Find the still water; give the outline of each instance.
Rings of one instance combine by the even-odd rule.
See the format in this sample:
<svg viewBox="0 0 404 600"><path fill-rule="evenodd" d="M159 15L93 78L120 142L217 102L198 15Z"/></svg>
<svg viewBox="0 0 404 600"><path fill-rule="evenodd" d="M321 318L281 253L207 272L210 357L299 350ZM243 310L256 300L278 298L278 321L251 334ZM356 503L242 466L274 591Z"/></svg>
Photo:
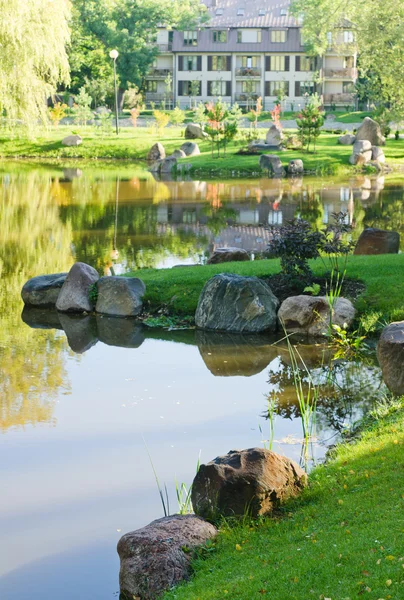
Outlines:
<svg viewBox="0 0 404 600"><path fill-rule="evenodd" d="M306 179L292 182L268 180L209 182L200 181L158 182L147 173L127 164L121 168L65 167L5 163L0 165L0 538L0 598L7 600L31 600L112 599L118 595L118 561L115 548L120 535L163 515L145 446L146 442L161 481L166 482L175 512L175 481L191 483L199 454L203 462L232 449L262 445L269 435L268 421L263 418L270 393L275 391L279 401L272 448L300 462L302 445L299 412L288 372L288 354L283 344L273 346L274 338L200 333L193 331L155 331L131 322L91 317L79 319L23 310L19 289L30 276L68 270L76 260L87 262L103 273L121 273L141 267L163 267L204 262L215 246L241 246L257 254L266 248L269 225L277 225L298 214L316 224L327 223L333 212L344 210L356 236L368 225L404 232L403 180L359 177L344 181ZM363 364L335 361L331 378L324 366L331 356L320 344L299 347L318 382L326 382L319 404L316 441L310 447L309 465L320 459L341 430L370 408L381 383L379 369L372 355Z"/></svg>

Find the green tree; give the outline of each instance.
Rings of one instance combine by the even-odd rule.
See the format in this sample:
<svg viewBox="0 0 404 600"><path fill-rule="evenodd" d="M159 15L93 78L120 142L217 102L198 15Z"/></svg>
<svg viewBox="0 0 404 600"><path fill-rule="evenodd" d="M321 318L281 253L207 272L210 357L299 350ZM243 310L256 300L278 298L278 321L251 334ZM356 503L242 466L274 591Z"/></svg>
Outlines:
<svg viewBox="0 0 404 600"><path fill-rule="evenodd" d="M4 112L9 119L21 119L29 125L40 119L46 121L48 115L45 99L53 95L58 85L69 81L69 70L66 49L69 38L68 20L70 15L69 2L62 0L58 2L50 2L46 0L0 0L0 46L1 50L0 71L0 114Z"/></svg>
<svg viewBox="0 0 404 600"><path fill-rule="evenodd" d="M90 78L94 78L95 73L109 62L108 51L114 47L119 51L119 58L116 64L120 90L120 104L125 90L131 85L141 86L158 52L155 42L159 26L164 23L167 28L189 29L206 20L206 7L197 0L135 0L74 0L74 10L81 30L78 47L72 44L71 61L75 66L74 78L79 80L86 68L86 62L90 62L92 75L86 74ZM104 58L98 62L99 56ZM91 61L86 61L87 55Z"/></svg>
<svg viewBox="0 0 404 600"><path fill-rule="evenodd" d="M295 15L303 16L303 32L308 51L314 55L323 55L329 43L328 32L333 35L333 45L340 44L342 52L346 45L339 43L338 33L351 26L354 36L354 45L358 47L360 55L359 67L361 76L370 82L369 88L374 95L374 100L387 104L393 109L395 114L404 115L404 79L402 75L402 65L404 61L404 3L393 0L368 0L361 2L354 0L343 0L337 3L333 0L294 0L292 9Z"/></svg>

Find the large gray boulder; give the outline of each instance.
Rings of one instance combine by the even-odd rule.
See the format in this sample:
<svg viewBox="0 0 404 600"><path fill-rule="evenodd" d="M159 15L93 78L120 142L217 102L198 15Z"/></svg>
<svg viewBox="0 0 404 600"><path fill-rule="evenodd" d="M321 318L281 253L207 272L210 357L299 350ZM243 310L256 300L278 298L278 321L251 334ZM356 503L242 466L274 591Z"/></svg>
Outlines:
<svg viewBox="0 0 404 600"><path fill-rule="evenodd" d="M365 255L388 254L396 254L399 252L400 244L400 233L393 231L387 231L374 228L366 228L361 234L357 242L354 252L355 255Z"/></svg>
<svg viewBox="0 0 404 600"><path fill-rule="evenodd" d="M192 123L188 123L186 126L184 135L185 139L204 139L208 137L208 136L198 124Z"/></svg>
<svg viewBox="0 0 404 600"><path fill-rule="evenodd" d="M265 142L267 145L275 148L280 146L284 137L282 130L280 126L274 123L271 126L267 132Z"/></svg>
<svg viewBox="0 0 404 600"><path fill-rule="evenodd" d="M196 326L201 329L237 332L250 332L275 331L277 326L277 318L276 313L279 303L267 284L255 277L242 277L238 275L224 273L215 276L206 283L200 295L195 316Z"/></svg>
<svg viewBox="0 0 404 600"><path fill-rule="evenodd" d="M302 160L300 159L294 159L289 162L288 169L288 174L293 175L300 175L304 174L304 165Z"/></svg>
<svg viewBox="0 0 404 600"><path fill-rule="evenodd" d="M80 135L71 135L64 138L61 143L65 146L70 147L78 146L82 144L82 139Z"/></svg>
<svg viewBox="0 0 404 600"><path fill-rule="evenodd" d="M217 248L210 257L207 262L207 264L216 264L228 262L243 261L250 261L250 256L246 250L238 248L228 247L230 248Z"/></svg>
<svg viewBox="0 0 404 600"><path fill-rule="evenodd" d="M248 514L254 517L269 515L286 500L297 495L307 484L307 476L303 469L292 460L268 450L260 448L252 448L245 450L234 450L223 456L219 456L207 464L201 466L193 482L191 496L195 513L205 518L215 519L221 516L243 516Z"/></svg>
<svg viewBox="0 0 404 600"><path fill-rule="evenodd" d="M58 274L43 275L34 277L28 280L24 285L21 292L22 300L26 306L44 307L55 306L57 300L61 289L67 277L67 273L56 273Z"/></svg>
<svg viewBox="0 0 404 600"><path fill-rule="evenodd" d="M167 157L167 158L154 162L150 169L151 173L170 174L177 165L177 158L171 157Z"/></svg>
<svg viewBox="0 0 404 600"><path fill-rule="evenodd" d="M367 140L358 140L353 145L353 150L352 154L349 159L349 161L352 165L356 165L360 166L366 164L372 160L372 144Z"/></svg>
<svg viewBox="0 0 404 600"><path fill-rule="evenodd" d="M187 157L194 156L196 156L200 154L200 150L198 144L193 142L185 142L181 147L180 149L184 152Z"/></svg>
<svg viewBox="0 0 404 600"><path fill-rule="evenodd" d="M99 278L97 271L93 267L81 262L77 262L72 266L60 291L56 304L57 310L61 312L91 312L93 309L93 304L90 298L90 287L97 282Z"/></svg>
<svg viewBox="0 0 404 600"><path fill-rule="evenodd" d="M259 159L259 165L262 170L267 171L270 176L277 177L281 177L285 176L285 171L283 167L280 159L278 155L262 154Z"/></svg>
<svg viewBox="0 0 404 600"><path fill-rule="evenodd" d="M133 277L117 277L103 277L97 281L97 287L98 295L95 310L99 313L111 316L129 317L133 317L140 314L143 306L142 299L146 289L145 284L140 279Z"/></svg>
<svg viewBox="0 0 404 600"><path fill-rule="evenodd" d="M326 297L300 295L287 298L281 305L278 314L278 319L287 332L303 334L311 336L325 336L329 333L330 315L330 307ZM333 308L332 323L341 327L348 328L352 325L355 315L355 309L350 301L341 297L336 300Z"/></svg>
<svg viewBox="0 0 404 600"><path fill-rule="evenodd" d="M380 127L378 123L369 117L365 117L361 125L358 129L355 138L356 141L362 140L366 140L370 142L374 146L380 146L385 145L386 140L384 136L382 135Z"/></svg>
<svg viewBox="0 0 404 600"><path fill-rule="evenodd" d="M119 540L117 549L120 559L120 573L119 577L121 594L126 598L138 598L142 600L156 600L166 590L189 578L191 573L190 564L193 549L203 544L217 535L217 530L213 525L194 515L174 515L156 520L143 528L126 534Z"/></svg>
<svg viewBox="0 0 404 600"><path fill-rule="evenodd" d="M169 157L170 158L185 158L186 156L185 152L184 151L180 149L176 149Z"/></svg>
<svg viewBox="0 0 404 600"><path fill-rule="evenodd" d="M355 135L347 133L343 135L338 138L338 143L342 145L353 145L355 141Z"/></svg>
<svg viewBox="0 0 404 600"><path fill-rule="evenodd" d="M387 386L394 394L399 396L404 394L404 321L392 323L383 329L382 333L377 346L377 357L382 370L383 378Z"/></svg>
<svg viewBox="0 0 404 600"><path fill-rule="evenodd" d="M382 164L384 164L386 161L385 155L383 149L377 146L372 146L372 160Z"/></svg>
<svg viewBox="0 0 404 600"><path fill-rule="evenodd" d="M159 142L156 142L151 148L147 156L147 160L152 161L156 161L161 160L166 158L166 154L164 146Z"/></svg>

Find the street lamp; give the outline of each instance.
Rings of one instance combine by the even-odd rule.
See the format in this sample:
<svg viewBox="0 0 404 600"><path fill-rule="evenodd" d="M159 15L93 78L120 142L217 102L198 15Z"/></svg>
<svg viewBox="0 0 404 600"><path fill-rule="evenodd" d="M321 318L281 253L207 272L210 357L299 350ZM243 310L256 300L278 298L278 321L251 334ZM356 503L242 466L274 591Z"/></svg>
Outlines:
<svg viewBox="0 0 404 600"><path fill-rule="evenodd" d="M116 132L117 136L119 134L118 113L118 94L117 89L116 68L116 61L119 55L118 50L114 49L110 51L109 55L112 60L113 60L114 68L114 78L115 98L115 102L116 124Z"/></svg>

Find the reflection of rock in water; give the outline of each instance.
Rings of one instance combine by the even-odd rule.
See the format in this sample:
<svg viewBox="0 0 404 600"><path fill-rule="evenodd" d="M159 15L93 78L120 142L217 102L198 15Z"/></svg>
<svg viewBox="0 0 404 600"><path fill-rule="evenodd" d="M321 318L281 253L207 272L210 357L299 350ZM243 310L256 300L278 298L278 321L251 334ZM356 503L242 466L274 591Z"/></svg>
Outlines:
<svg viewBox="0 0 404 600"><path fill-rule="evenodd" d="M296 334L289 337L292 345L296 345L296 360L301 367L316 368L329 363L336 351L324 341L308 344L307 341L307 336L301 336ZM277 344L278 354L286 366L291 366L292 362L287 342L288 341L284 340Z"/></svg>
<svg viewBox="0 0 404 600"><path fill-rule="evenodd" d="M96 320L98 331L99 340L108 345L129 348L139 348L143 342L145 338L142 324L130 318L112 317L108 317L97 315Z"/></svg>
<svg viewBox="0 0 404 600"><path fill-rule="evenodd" d="M60 322L59 318L59 314L56 310L36 308L30 308L25 306L22 312L21 317L24 323L30 327L36 329L63 329Z"/></svg>
<svg viewBox="0 0 404 600"><path fill-rule="evenodd" d="M259 373L265 369L271 360L272 360L278 355L278 351L276 347L271 345L273 340L267 335L248 335L212 332L200 331L196 331L196 340L201 356L210 372L216 376L228 377L229 376L251 376Z"/></svg>
<svg viewBox="0 0 404 600"><path fill-rule="evenodd" d="M65 332L70 348L77 353L84 353L98 342L97 327L95 318L91 316L74 315L63 313L59 313L60 322Z"/></svg>

